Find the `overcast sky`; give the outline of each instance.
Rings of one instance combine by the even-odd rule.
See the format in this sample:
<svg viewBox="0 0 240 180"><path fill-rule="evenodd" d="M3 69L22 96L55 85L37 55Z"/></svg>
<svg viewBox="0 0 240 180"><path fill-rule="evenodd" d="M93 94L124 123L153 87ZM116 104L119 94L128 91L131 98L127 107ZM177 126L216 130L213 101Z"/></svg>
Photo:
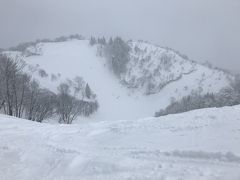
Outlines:
<svg viewBox="0 0 240 180"><path fill-rule="evenodd" d="M15 44L40 38L52 38L61 35L67 35L77 33L87 37L91 35L100 36L114 36L118 35L127 40L132 39L136 40L141 39L163 46L167 46L175 49L187 55L192 59L199 61L209 61L221 67L237 70L240 70L240 0L0 0L0 47L6 48Z"/></svg>

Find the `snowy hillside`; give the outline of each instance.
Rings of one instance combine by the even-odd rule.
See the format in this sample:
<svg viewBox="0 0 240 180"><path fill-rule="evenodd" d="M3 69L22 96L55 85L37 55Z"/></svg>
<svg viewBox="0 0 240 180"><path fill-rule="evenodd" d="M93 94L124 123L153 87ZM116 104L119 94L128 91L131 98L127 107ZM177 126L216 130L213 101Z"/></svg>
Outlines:
<svg viewBox="0 0 240 180"><path fill-rule="evenodd" d="M129 44L131 48L131 60L128 65L128 69L126 74L121 81L125 82L130 88L144 89L143 90L145 94L153 94L158 93L166 86L178 81L182 83L182 87L176 86L175 90L181 92L183 86L185 91L191 92L192 90L199 91L204 93L209 92L216 92L227 84L229 79L228 74L218 70L208 68L188 59L186 56L182 55L177 52L173 50L168 48L164 48L141 41L135 42L130 41ZM185 77L191 77L191 80L188 79L188 83L184 82Z"/></svg>
<svg viewBox="0 0 240 180"><path fill-rule="evenodd" d="M121 180L128 179L137 180L141 179L180 180L240 180L240 147L239 143L240 139L240 106L234 107L229 107L198 110L182 114L165 116L160 118L148 118L136 120L109 121L93 122L85 121L78 125L59 125L43 124L7 116L0 114L0 179L7 180L15 180L19 179L30 180L51 180L55 179L62 180L76 180L81 179L88 180L107 179L112 180L116 179Z"/></svg>
<svg viewBox="0 0 240 180"><path fill-rule="evenodd" d="M28 64L26 71L30 72L35 78L39 80L42 86L55 91L60 83L66 81L66 79L71 80L77 76L82 77L84 81L88 83L93 91L96 95L100 106L97 113L95 114L95 118L104 120L117 119L127 119L125 118L136 119L151 116L158 110L166 107L172 99L178 100L184 96L188 95L193 91L197 91L201 93L217 92L222 88L228 86L232 77L224 72L206 67L189 60L172 50L163 48L140 41L136 42L129 41L128 44L131 48L130 55L130 60L127 66L127 72L118 78L111 72L107 66L106 60L103 56L99 56L99 45L90 46L88 40L77 40L72 39L64 42L57 42L39 43L26 49L23 53L19 53ZM41 71L45 71L45 74L39 75Z"/></svg>

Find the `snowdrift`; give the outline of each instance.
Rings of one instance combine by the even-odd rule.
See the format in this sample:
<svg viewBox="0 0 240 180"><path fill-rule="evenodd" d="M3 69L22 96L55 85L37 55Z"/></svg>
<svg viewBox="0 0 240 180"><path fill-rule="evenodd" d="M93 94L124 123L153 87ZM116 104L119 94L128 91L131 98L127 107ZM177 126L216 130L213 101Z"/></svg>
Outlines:
<svg viewBox="0 0 240 180"><path fill-rule="evenodd" d="M196 179L211 180L217 179L224 180L240 180L240 174L240 106L230 107L205 109L174 115L170 115L158 118L148 118L136 120L105 121L89 122L85 121L80 124L64 125L42 124L3 115L0 115L0 179L7 180L16 180L20 179L29 180L51 180L55 179L62 180L93 180L100 179L104 180L125 179L146 179L177 180L181 179L188 180Z"/></svg>

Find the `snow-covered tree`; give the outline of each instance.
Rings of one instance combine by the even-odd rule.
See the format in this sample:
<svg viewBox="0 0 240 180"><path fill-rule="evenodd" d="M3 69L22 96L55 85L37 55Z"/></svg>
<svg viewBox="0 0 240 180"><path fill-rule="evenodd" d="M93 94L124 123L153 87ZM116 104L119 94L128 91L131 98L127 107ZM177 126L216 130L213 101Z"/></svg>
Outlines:
<svg viewBox="0 0 240 180"><path fill-rule="evenodd" d="M130 59L129 55L130 49L129 45L119 37L117 37L112 40L110 39L109 43L106 45L105 50L105 54L107 58L110 69L112 69L115 75L119 76L126 71L126 66Z"/></svg>

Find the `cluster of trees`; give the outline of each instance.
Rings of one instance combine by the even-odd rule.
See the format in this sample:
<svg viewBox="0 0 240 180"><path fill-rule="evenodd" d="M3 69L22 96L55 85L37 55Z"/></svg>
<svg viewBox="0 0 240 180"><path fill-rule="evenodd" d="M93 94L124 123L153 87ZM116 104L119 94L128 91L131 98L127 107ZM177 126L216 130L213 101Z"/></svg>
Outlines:
<svg viewBox="0 0 240 180"><path fill-rule="evenodd" d="M52 117L55 113L55 105L57 101L56 94L46 89L44 89L40 88L38 83L34 80L32 81L31 81L28 87L28 91L25 98L26 103L25 106L25 116L22 116L25 118L34 121L41 122L45 119Z"/></svg>
<svg viewBox="0 0 240 180"><path fill-rule="evenodd" d="M82 115L84 116L88 116L93 113L98 109L98 104L96 100L92 100L90 99L92 94L90 87L87 85L85 89L86 98L90 100L80 100L77 98L75 93L74 92L75 95L71 95L71 90L70 86L66 83L62 83L58 88L59 93L57 96L57 101L56 106L57 114L59 114L59 122L62 123L71 124L73 120L75 120L78 116Z"/></svg>
<svg viewBox="0 0 240 180"><path fill-rule="evenodd" d="M230 87L222 89L219 93L213 94L214 93L209 94L201 95L198 93L193 93L190 95L182 98L181 100L177 101L172 101L172 103L167 107L163 110L161 110L155 113L156 118L157 117L172 114L180 113L190 111L192 110L206 108L215 107L232 106L240 104L240 78L236 77L235 81Z"/></svg>
<svg viewBox="0 0 240 180"><path fill-rule="evenodd" d="M92 46L96 44L101 45L98 53L101 57L103 55L103 53L107 60L108 67L112 70L115 75L119 77L120 75L126 71L127 63L128 63L130 59L130 55L129 53L131 49L127 42L126 42L122 39L120 37L110 38L108 42L106 41L105 37L96 39L95 37L91 37L89 43Z"/></svg>
<svg viewBox="0 0 240 180"><path fill-rule="evenodd" d="M24 63L22 60L9 58L9 57L0 53L0 112L8 115L17 117L21 118L25 118L34 121L41 122L45 119L55 116L59 118L59 123L65 123L69 124L80 115L88 116L98 110L98 104L96 100L96 97L90 88L88 84L84 83L82 79L78 77L75 78L74 83L69 80L72 84L67 83L63 83L59 85L57 94L52 92L47 89L41 88L38 82L32 79L32 77L24 72L23 73ZM71 88L74 89L74 92L70 92ZM78 98L81 97L81 100Z"/></svg>
<svg viewBox="0 0 240 180"><path fill-rule="evenodd" d="M107 44L105 37L95 39L97 38L94 37L92 35L89 42L91 46L92 46L96 44L105 45Z"/></svg>
<svg viewBox="0 0 240 180"><path fill-rule="evenodd" d="M130 54L129 54L131 49L129 45L123 40L119 37L113 38L115 39L110 38L109 42L106 45L104 51L108 62L108 66L112 69L115 75L119 77L121 74L126 72L127 65L130 60Z"/></svg>

